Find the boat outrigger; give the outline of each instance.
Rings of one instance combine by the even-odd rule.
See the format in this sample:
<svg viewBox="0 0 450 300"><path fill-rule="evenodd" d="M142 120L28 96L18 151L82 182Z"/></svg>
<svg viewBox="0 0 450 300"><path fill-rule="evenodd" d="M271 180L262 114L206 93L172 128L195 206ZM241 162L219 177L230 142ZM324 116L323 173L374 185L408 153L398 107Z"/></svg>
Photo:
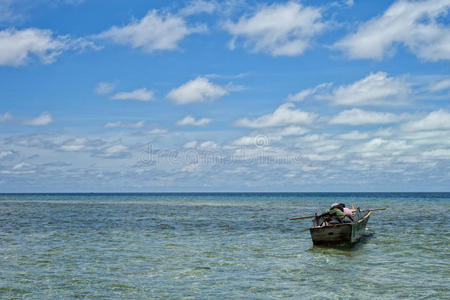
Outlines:
<svg viewBox="0 0 450 300"><path fill-rule="evenodd" d="M379 210L384 210L387 208L368 209L370 210L362 211L358 208L353 210L353 222L333 224L326 221L322 218L316 215L303 217L290 218L290 220L313 218L313 225L309 230L311 235L312 241L314 245L324 245L347 244L353 244L358 242L364 235L366 226L372 211Z"/></svg>

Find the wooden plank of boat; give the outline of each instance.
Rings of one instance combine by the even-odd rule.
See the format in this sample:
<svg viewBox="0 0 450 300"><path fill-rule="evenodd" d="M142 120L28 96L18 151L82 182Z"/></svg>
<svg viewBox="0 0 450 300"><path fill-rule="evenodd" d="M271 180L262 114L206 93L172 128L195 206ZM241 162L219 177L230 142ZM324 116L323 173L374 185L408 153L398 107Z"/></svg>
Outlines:
<svg viewBox="0 0 450 300"><path fill-rule="evenodd" d="M349 223L332 224L324 226L318 227L311 227L310 230L311 237L314 245L340 244L341 243L355 243L359 241L363 235L368 221L371 213L369 210L362 218L355 222Z"/></svg>

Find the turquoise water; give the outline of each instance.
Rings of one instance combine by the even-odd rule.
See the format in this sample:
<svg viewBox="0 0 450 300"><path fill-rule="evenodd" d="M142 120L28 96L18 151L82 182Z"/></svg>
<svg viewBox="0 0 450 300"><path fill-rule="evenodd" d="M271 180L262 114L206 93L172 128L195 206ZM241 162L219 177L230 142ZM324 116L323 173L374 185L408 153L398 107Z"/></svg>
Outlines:
<svg viewBox="0 0 450 300"><path fill-rule="evenodd" d="M450 276L449 225L450 193L378 194L58 194L0 195L0 299L72 299L76 298L101 299L213 299L217 298L232 299L250 298L255 299L399 299L450 299ZM287 221L288 217L308 215L326 208L333 202L353 203L363 208L388 207L386 211L373 212L368 224L366 238L353 248L313 248L308 229L311 220Z"/></svg>

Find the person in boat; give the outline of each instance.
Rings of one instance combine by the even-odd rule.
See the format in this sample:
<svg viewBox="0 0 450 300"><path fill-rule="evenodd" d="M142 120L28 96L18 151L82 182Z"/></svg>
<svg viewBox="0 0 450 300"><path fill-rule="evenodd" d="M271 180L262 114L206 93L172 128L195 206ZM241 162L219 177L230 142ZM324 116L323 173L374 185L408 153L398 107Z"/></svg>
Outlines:
<svg viewBox="0 0 450 300"><path fill-rule="evenodd" d="M344 213L345 204L341 203L333 203L330 208L331 209L328 209L322 214L318 216L319 220L323 220L325 223L325 225L330 224L334 224L347 223L353 221L352 213L351 210L348 210L348 214ZM345 219L347 216L351 221ZM320 222L318 223L322 223L324 222Z"/></svg>
<svg viewBox="0 0 450 300"><path fill-rule="evenodd" d="M343 209L343 213L345 214L347 218L351 220L353 222L354 222L353 215L353 214L352 210L344 206L346 205L342 203L339 205L342 205ZM344 221L345 223L345 218Z"/></svg>
<svg viewBox="0 0 450 300"><path fill-rule="evenodd" d="M344 212L343 211L345 204L341 204L335 203L331 205L330 209L329 209L325 212L328 213L330 217L329 218L329 222L332 223L343 223L346 216Z"/></svg>

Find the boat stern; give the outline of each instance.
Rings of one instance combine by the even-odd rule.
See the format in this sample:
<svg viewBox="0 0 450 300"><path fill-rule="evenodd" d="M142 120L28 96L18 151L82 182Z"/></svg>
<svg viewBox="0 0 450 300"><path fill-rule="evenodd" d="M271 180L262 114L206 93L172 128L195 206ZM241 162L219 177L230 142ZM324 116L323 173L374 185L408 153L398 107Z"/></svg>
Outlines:
<svg viewBox="0 0 450 300"><path fill-rule="evenodd" d="M310 232L312 240L314 245L324 245L329 244L348 243L352 242L352 224L338 224L320 227L314 227L310 228Z"/></svg>

